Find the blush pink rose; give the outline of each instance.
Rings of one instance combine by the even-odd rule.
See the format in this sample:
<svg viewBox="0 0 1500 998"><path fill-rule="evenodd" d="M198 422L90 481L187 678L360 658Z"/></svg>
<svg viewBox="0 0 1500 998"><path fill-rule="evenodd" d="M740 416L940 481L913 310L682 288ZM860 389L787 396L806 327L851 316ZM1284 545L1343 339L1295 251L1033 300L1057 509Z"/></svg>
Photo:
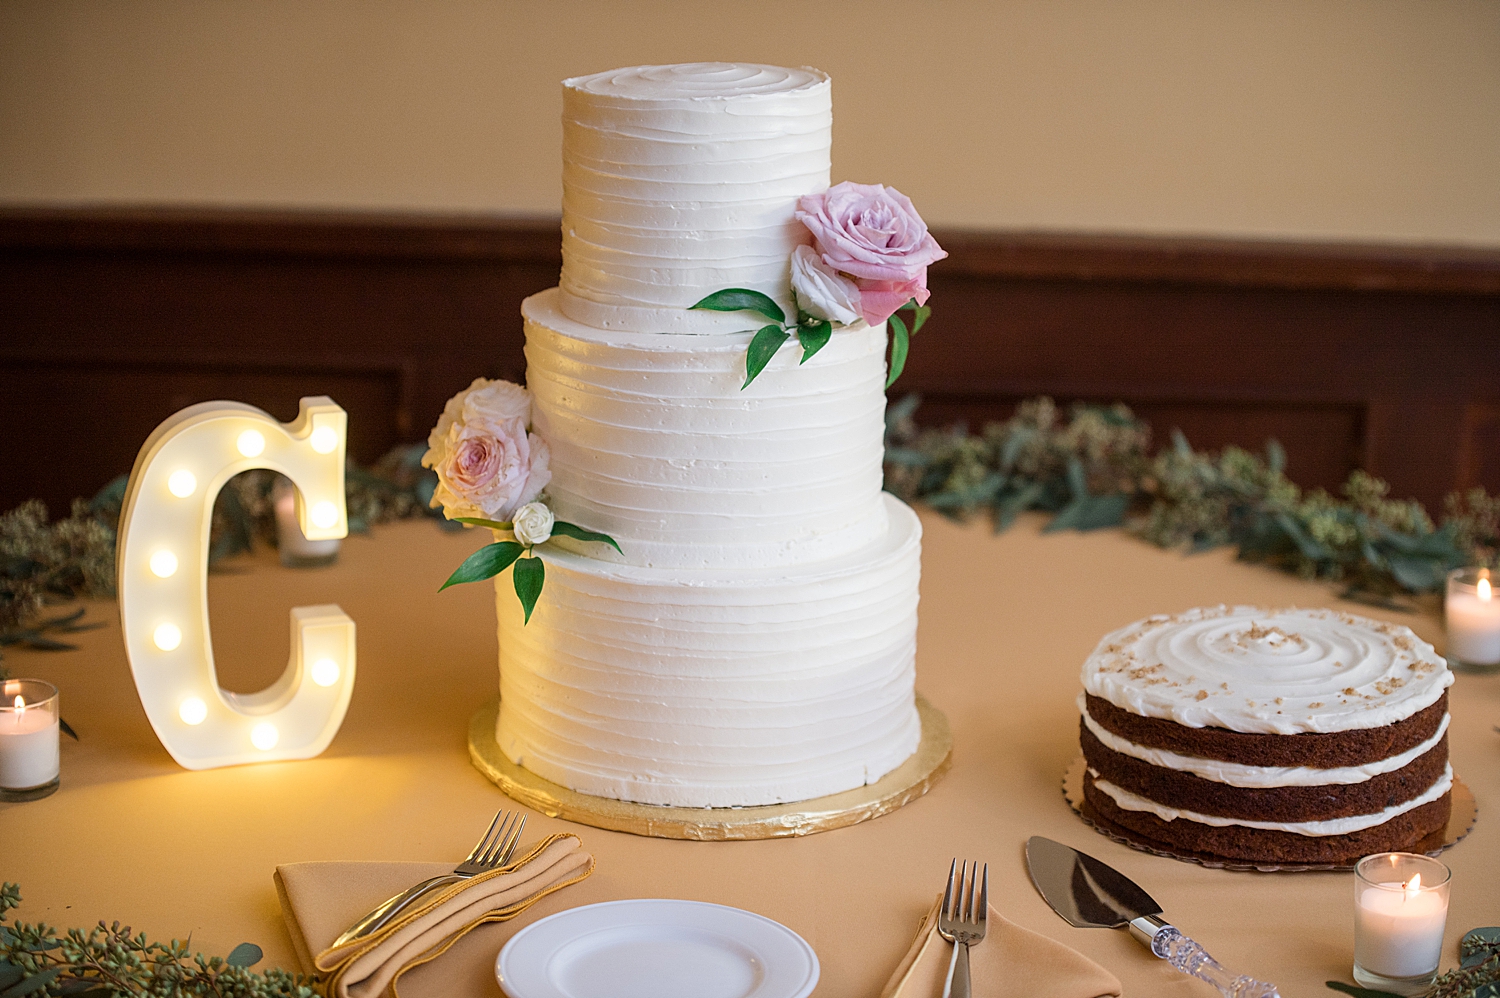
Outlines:
<svg viewBox="0 0 1500 998"><path fill-rule="evenodd" d="M422 464L437 471L439 482L431 503L442 507L447 518L472 517L506 521L516 509L536 499L550 481L550 451L544 440L527 430L531 399L525 389L508 382L477 379L468 389L451 400L429 438Z"/></svg>
<svg viewBox="0 0 1500 998"><path fill-rule="evenodd" d="M947 256L930 233L909 199L893 188L844 182L823 192L801 197L796 216L814 236L817 251L827 265L854 278L861 293L860 312L872 326L884 321L905 302L915 297L920 305L927 300L926 278L928 265Z"/></svg>

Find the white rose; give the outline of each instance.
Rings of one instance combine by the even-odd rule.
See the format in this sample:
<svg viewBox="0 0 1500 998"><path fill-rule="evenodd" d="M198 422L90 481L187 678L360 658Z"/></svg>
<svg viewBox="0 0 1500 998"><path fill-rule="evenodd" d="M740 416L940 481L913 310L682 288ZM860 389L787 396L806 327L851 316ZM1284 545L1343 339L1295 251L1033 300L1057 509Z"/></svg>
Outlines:
<svg viewBox="0 0 1500 998"><path fill-rule="evenodd" d="M512 522L514 535L521 544L532 545L540 544L549 540L555 520L554 515L547 506L539 502L532 502L521 507L515 512Z"/></svg>
<svg viewBox="0 0 1500 998"><path fill-rule="evenodd" d="M505 520L519 507L536 499L551 479L549 447L536 434L526 432L532 400L524 388L508 382L477 379L469 388L450 399L428 441L429 447L422 460L423 466L436 470L439 480L431 505L443 507L447 518L470 517Z"/></svg>
<svg viewBox="0 0 1500 998"><path fill-rule="evenodd" d="M854 282L844 277L823 261L811 246L801 245L794 252L791 263L791 282L799 307L812 316L849 326L860 319L859 305L860 291Z"/></svg>

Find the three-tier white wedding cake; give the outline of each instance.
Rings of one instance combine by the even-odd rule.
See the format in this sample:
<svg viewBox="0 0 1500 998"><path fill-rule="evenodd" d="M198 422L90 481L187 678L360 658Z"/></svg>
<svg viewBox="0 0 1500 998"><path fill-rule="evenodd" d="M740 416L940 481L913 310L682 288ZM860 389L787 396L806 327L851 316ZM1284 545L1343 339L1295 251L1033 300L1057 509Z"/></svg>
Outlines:
<svg viewBox="0 0 1500 998"><path fill-rule="evenodd" d="M725 287L761 291L795 316L788 260L811 236L793 216L799 198L830 186L831 81L817 70L699 63L623 69L564 81L563 267L559 286L528 298L523 307L534 429L552 450L547 498L557 516L612 536L620 547L555 538L544 554L547 589L529 621L504 582L498 599L501 703L496 740L511 761L577 792L650 804L719 808L796 801L872 784L913 754L922 736L913 691L921 525L908 507L881 491L886 329L859 322L837 331L814 357L788 347L745 389L747 347L764 318L690 308Z"/></svg>

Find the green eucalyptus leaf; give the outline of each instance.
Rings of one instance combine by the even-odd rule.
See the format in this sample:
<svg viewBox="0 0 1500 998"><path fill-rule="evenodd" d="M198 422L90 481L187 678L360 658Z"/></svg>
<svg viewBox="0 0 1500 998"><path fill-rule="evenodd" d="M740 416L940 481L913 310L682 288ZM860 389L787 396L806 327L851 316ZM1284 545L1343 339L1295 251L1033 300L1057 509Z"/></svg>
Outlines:
<svg viewBox="0 0 1500 998"><path fill-rule="evenodd" d="M747 376L741 390L749 386L764 369L780 348L792 334L778 325L768 325L759 330L749 345L746 361Z"/></svg>
<svg viewBox="0 0 1500 998"><path fill-rule="evenodd" d="M440 588L440 591L456 584L480 581L494 577L518 559L524 550L523 544L513 541L491 543L468 557Z"/></svg>
<svg viewBox="0 0 1500 998"><path fill-rule="evenodd" d="M497 521L483 518L465 517L454 517L451 522L464 523L496 530L508 531L513 530L513 521Z"/></svg>
<svg viewBox="0 0 1500 998"><path fill-rule="evenodd" d="M616 541L608 535L594 531L590 531L569 522L557 520L553 523L552 532L554 536L565 536L584 541L606 543L612 546L615 550L623 555L623 552Z"/></svg>
<svg viewBox="0 0 1500 998"><path fill-rule="evenodd" d="M797 335L803 350L803 355L800 363L804 363L821 350L830 341L832 330L832 325L830 321L824 320L812 326L799 326Z"/></svg>
<svg viewBox="0 0 1500 998"><path fill-rule="evenodd" d="M909 335L906 325L898 316L893 313L888 320L892 327L891 353L888 377L885 384L887 390L903 372L909 348Z"/></svg>
<svg viewBox="0 0 1500 998"><path fill-rule="evenodd" d="M62 967L55 967L26 978L18 983L0 992L0 998L20 998L44 990L62 971Z"/></svg>
<svg viewBox="0 0 1500 998"><path fill-rule="evenodd" d="M7 962L0 961L0 991L7 989L19 982L26 976L23 968Z"/></svg>
<svg viewBox="0 0 1500 998"><path fill-rule="evenodd" d="M747 289L732 288L719 291L709 295L689 308L729 312L738 311L749 311L757 313L779 323L787 321L784 311L773 299L761 292Z"/></svg>
<svg viewBox="0 0 1500 998"><path fill-rule="evenodd" d="M513 584L524 611L523 625L528 623L544 585L545 571L544 564L540 558L534 556L516 560L513 571Z"/></svg>
<svg viewBox="0 0 1500 998"><path fill-rule="evenodd" d="M235 947L225 959L227 965L244 968L253 966L263 958L263 951L258 945L247 942L243 942Z"/></svg>

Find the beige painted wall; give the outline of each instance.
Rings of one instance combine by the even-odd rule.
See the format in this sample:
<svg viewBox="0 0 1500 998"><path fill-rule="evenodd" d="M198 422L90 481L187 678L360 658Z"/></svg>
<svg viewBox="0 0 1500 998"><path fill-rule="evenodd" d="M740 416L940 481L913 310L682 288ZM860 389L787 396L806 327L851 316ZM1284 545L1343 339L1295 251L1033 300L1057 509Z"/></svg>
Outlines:
<svg viewBox="0 0 1500 998"><path fill-rule="evenodd" d="M5 0L0 6L0 203L143 202L533 213L554 213L559 200L560 78L635 63L728 59L818 65L835 79L835 178L886 182L905 190L933 223L971 226L1500 245L1500 1L1466 0L864 0L860 3L610 0L262 0Z"/></svg>

